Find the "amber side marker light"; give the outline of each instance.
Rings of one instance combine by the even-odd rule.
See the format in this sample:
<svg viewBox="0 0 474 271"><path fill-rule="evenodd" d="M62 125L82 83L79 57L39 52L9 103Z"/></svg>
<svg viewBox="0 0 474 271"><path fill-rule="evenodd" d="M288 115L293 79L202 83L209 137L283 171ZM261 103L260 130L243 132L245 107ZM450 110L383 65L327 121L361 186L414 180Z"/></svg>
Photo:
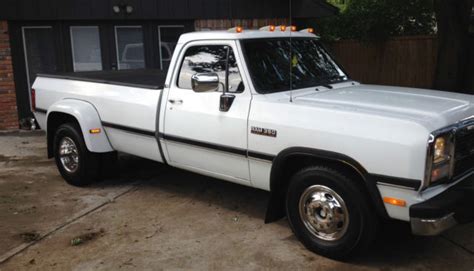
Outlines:
<svg viewBox="0 0 474 271"><path fill-rule="evenodd" d="M287 27L288 26L282 25L281 24L280 29L283 33L284 32L286 31Z"/></svg>
<svg viewBox="0 0 474 271"><path fill-rule="evenodd" d="M297 31L297 27L295 26L291 26L291 30L292 32L296 32Z"/></svg>
<svg viewBox="0 0 474 271"><path fill-rule="evenodd" d="M406 201L399 199L388 197L384 197L383 199L384 203L401 207L406 207Z"/></svg>
<svg viewBox="0 0 474 271"><path fill-rule="evenodd" d="M96 134L101 133L101 129L97 128L93 129L91 129L89 130L90 134Z"/></svg>

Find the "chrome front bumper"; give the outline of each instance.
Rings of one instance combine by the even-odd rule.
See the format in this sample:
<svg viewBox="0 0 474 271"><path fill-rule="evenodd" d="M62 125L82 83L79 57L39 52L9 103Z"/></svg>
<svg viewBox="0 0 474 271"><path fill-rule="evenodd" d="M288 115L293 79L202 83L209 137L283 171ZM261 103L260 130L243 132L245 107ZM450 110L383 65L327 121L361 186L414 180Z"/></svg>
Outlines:
<svg viewBox="0 0 474 271"><path fill-rule="evenodd" d="M454 217L454 212L448 215L440 218L434 219L411 218L411 227L413 235L431 236L438 235L448 229L458 224Z"/></svg>

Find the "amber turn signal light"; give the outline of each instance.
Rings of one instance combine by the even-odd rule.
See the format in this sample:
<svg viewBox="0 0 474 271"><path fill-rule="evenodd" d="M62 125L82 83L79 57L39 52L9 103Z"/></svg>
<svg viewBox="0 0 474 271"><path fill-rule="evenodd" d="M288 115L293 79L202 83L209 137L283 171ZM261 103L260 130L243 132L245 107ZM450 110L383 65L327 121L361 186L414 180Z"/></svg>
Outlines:
<svg viewBox="0 0 474 271"><path fill-rule="evenodd" d="M95 129L91 129L89 130L90 134L97 134L101 132L101 129L99 128L93 128Z"/></svg>
<svg viewBox="0 0 474 271"><path fill-rule="evenodd" d="M406 201L404 200L394 198L390 197L384 197L383 199L384 203L401 207L406 207Z"/></svg>

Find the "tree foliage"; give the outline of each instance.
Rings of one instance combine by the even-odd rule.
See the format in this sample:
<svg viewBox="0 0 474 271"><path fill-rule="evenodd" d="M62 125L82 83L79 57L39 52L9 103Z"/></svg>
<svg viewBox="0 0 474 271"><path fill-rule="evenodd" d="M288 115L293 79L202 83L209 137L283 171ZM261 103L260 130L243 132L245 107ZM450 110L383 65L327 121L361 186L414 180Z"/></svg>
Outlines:
<svg viewBox="0 0 474 271"><path fill-rule="evenodd" d="M436 71L435 76L434 88L444 90L474 94L474 37L469 37L470 17L474 4L474 0L458 0L454 1L444 0L435 0L435 8L439 31L438 32L438 54Z"/></svg>
<svg viewBox="0 0 474 271"><path fill-rule="evenodd" d="M323 39L331 40L344 39L356 39L366 41L380 41L392 36L430 34L434 32L436 27L436 23L433 5L433 0L351 0L345 9L337 16L323 19L318 22L317 28Z"/></svg>

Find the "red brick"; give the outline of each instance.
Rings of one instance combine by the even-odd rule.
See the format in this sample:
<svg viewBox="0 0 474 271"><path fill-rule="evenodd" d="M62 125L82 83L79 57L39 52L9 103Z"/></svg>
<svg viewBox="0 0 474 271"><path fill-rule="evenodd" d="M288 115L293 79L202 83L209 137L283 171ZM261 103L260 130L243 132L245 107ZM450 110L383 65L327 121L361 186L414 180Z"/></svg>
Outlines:
<svg viewBox="0 0 474 271"><path fill-rule="evenodd" d="M16 99L15 85L14 83L11 50L9 40L9 34L7 33L8 29L8 25L7 21L0 21L0 130L13 129L19 129Z"/></svg>

